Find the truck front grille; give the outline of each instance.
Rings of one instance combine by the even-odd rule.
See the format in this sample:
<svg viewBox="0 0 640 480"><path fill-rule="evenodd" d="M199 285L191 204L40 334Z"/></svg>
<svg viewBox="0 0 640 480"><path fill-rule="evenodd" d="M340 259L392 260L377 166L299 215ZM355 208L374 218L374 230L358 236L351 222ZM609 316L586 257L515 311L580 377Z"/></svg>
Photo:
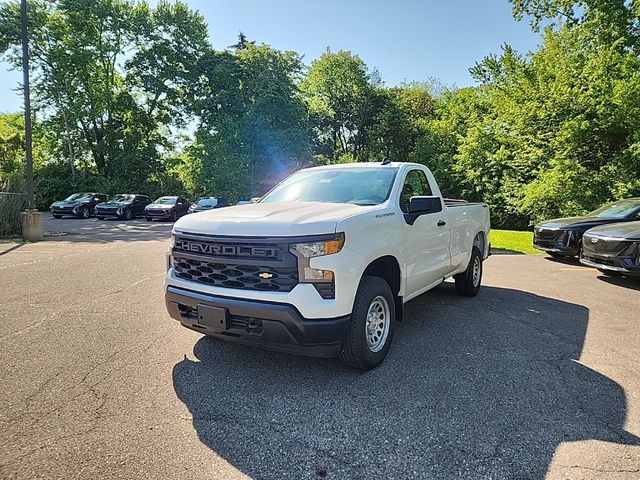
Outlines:
<svg viewBox="0 0 640 480"><path fill-rule="evenodd" d="M172 263L177 277L187 280L214 286L230 288L280 292L290 292L299 282L297 258L289 250L289 243L276 238L272 239L252 239L208 236L192 234L178 234L175 240L175 245L172 251Z"/></svg>
<svg viewBox="0 0 640 480"><path fill-rule="evenodd" d="M273 266L261 266L249 264L222 263L218 261L212 261L182 257L175 255L174 260L174 266L177 277L210 285L232 288L249 289L267 291L283 291L287 292L293 289L298 282L298 271L297 266L292 268Z"/></svg>

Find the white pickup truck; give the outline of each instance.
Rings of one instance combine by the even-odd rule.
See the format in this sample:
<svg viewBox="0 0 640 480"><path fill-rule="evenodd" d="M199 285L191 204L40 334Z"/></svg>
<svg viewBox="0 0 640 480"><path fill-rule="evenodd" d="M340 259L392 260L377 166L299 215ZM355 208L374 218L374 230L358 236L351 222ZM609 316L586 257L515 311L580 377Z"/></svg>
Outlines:
<svg viewBox="0 0 640 480"><path fill-rule="evenodd" d="M365 370L379 365L388 353L396 323L403 318L403 304L454 276L457 292L473 297L480 289L483 261L489 254L489 209L485 204L443 199L432 173L421 164L384 162L334 165L300 170L284 180L256 203L191 214L177 221L172 231L165 285L165 299L169 314L187 328L221 339L259 346L269 349L325 357L340 357L353 367Z"/></svg>

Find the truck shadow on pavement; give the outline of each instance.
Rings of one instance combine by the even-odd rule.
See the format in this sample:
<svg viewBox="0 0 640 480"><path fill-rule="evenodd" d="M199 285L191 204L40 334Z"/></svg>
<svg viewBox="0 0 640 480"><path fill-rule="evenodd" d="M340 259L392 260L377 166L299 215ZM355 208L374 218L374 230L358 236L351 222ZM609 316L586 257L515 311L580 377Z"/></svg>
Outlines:
<svg viewBox="0 0 640 480"><path fill-rule="evenodd" d="M186 358L173 367L173 384L179 398L189 408L200 441L251 478L514 478L543 479L559 443L592 439L637 446L640 440L623 429L627 405L623 389L610 379L578 363L590 314L585 307L516 290L486 287L472 300L457 296L449 283L407 304L405 320L396 327L394 343L385 362L375 370L363 373L351 370L337 361L314 359L278 354L203 338L194 347L195 362Z"/></svg>

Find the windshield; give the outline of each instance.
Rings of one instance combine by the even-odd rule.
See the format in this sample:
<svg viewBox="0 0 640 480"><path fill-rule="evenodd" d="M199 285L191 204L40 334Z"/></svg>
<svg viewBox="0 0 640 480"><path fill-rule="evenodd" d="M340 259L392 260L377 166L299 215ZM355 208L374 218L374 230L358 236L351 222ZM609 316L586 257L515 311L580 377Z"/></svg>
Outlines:
<svg viewBox="0 0 640 480"><path fill-rule="evenodd" d="M206 207L215 207L219 201L215 198L200 198L196 203L197 206Z"/></svg>
<svg viewBox="0 0 640 480"><path fill-rule="evenodd" d="M122 203L131 201L133 199L133 195L125 194L118 194L111 198L109 201Z"/></svg>
<svg viewBox="0 0 640 480"><path fill-rule="evenodd" d="M77 201L81 200L90 199L92 196L92 194L82 193L76 193L66 198L65 201Z"/></svg>
<svg viewBox="0 0 640 480"><path fill-rule="evenodd" d="M595 216L601 218L625 218L632 214L636 209L640 208L640 199L628 199L626 200L622 200L606 204L599 208L588 214L590 216Z"/></svg>
<svg viewBox="0 0 640 480"><path fill-rule="evenodd" d="M385 201L389 195L397 169L388 167L378 168L346 168L334 169L306 170L295 173L283 181L262 199L260 203L299 202L314 202L347 203L359 205L376 205Z"/></svg>
<svg viewBox="0 0 640 480"><path fill-rule="evenodd" d="M157 204L171 205L175 205L177 201L177 197L161 197L157 199L156 199L154 203Z"/></svg>

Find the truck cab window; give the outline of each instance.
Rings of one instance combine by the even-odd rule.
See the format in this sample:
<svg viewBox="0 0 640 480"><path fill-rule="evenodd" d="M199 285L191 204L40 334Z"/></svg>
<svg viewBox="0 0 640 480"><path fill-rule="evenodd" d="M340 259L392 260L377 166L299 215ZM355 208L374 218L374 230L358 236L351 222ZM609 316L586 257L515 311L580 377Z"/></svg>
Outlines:
<svg viewBox="0 0 640 480"><path fill-rule="evenodd" d="M410 198L414 196L431 196L433 195L426 176L422 170L411 170L407 175L404 182L400 196L400 206L402 211L406 213L408 209Z"/></svg>

